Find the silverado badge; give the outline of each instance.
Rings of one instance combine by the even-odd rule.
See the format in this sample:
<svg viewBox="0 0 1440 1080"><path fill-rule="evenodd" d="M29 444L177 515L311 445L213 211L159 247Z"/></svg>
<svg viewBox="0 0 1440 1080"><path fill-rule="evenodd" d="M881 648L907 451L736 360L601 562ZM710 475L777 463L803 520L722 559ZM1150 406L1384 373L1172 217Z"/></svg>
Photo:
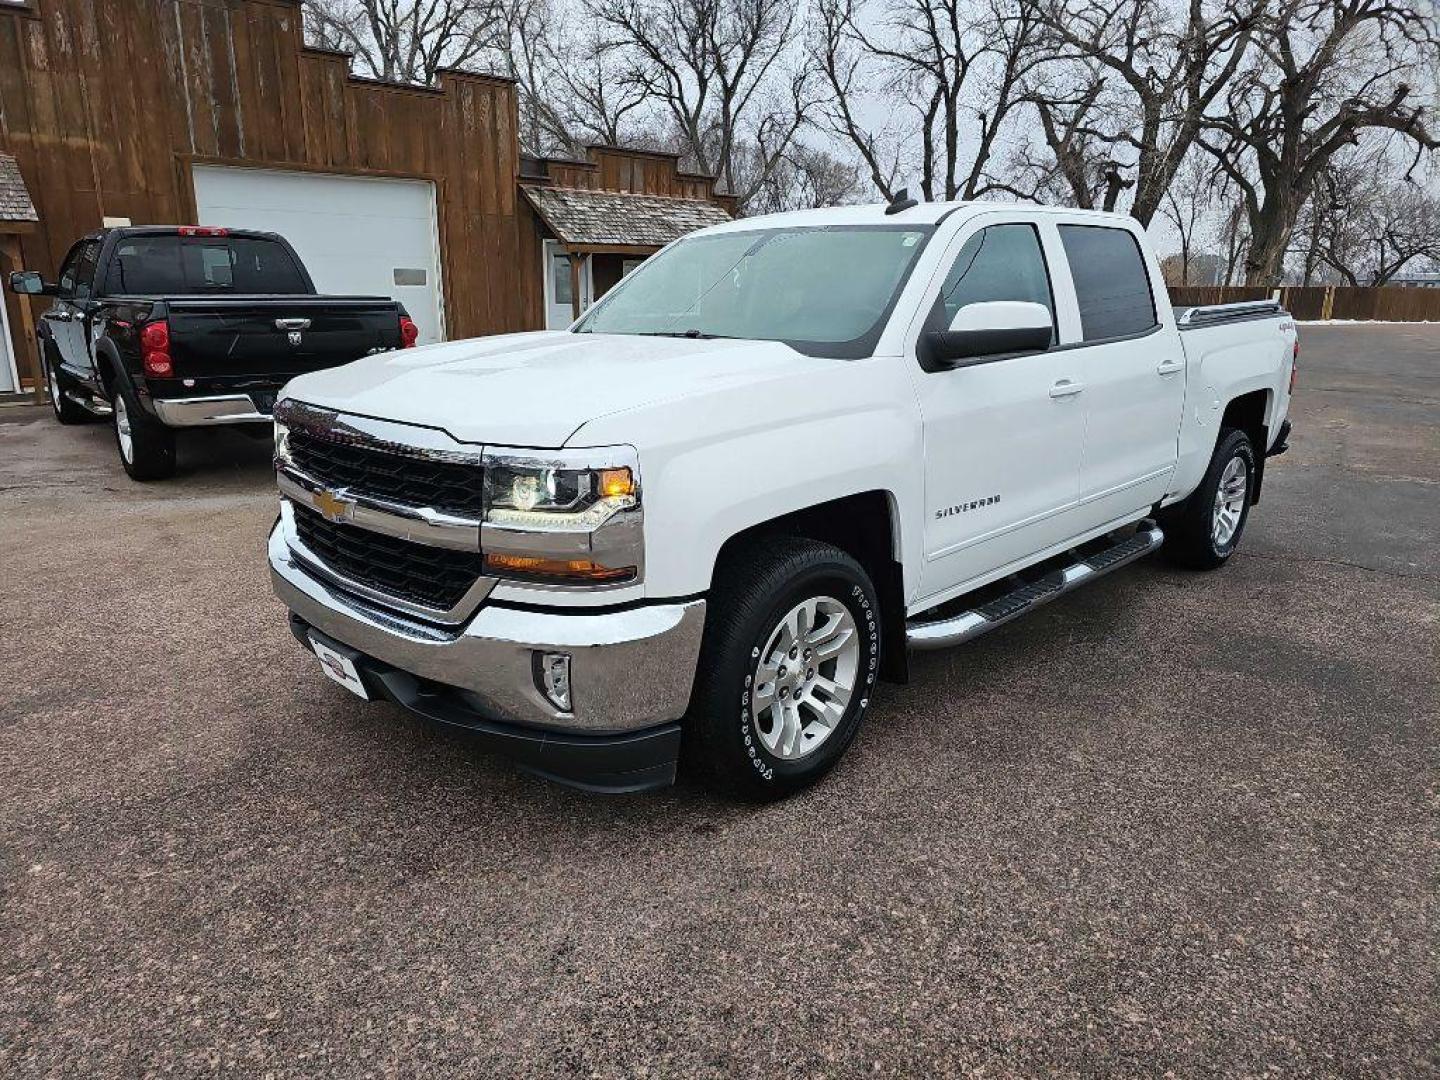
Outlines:
<svg viewBox="0 0 1440 1080"><path fill-rule="evenodd" d="M338 523L348 520L355 505L353 501L328 490L321 489L311 492L311 502L326 520Z"/></svg>

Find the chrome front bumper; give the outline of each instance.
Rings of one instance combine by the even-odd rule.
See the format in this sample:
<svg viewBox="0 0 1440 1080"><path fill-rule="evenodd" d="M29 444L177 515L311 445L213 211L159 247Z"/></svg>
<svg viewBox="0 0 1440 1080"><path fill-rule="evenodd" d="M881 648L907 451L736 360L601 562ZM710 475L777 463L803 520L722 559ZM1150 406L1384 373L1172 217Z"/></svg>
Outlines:
<svg viewBox="0 0 1440 1080"><path fill-rule="evenodd" d="M560 732L595 734L632 732L679 719L688 707L705 617L704 599L633 607L598 614L580 609L541 612L485 604L464 627L442 628L418 622L359 599L322 581L289 548L282 520L269 537L269 559L275 593L302 622L370 658L420 678L460 690L473 710L495 721ZM572 713L555 708L536 684L537 654L561 652L571 655Z"/></svg>
<svg viewBox="0 0 1440 1080"><path fill-rule="evenodd" d="M239 423L270 423L274 421L270 414L259 410L250 396L245 394L237 394L174 399L151 399L156 415L168 427L206 426Z"/></svg>

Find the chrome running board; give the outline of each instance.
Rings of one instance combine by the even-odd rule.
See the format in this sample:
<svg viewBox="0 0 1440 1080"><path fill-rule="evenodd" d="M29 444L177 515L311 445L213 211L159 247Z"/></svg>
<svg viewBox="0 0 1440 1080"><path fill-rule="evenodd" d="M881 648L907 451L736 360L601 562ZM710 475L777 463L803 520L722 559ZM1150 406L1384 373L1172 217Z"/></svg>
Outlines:
<svg viewBox="0 0 1440 1080"><path fill-rule="evenodd" d="M1154 522L1145 521L1135 534L1100 552L1047 574L1041 578L956 616L932 621L911 620L906 625L907 644L912 648L923 650L946 648L975 638L1071 591L1083 584L1146 556L1160 547L1164 539L1162 530Z"/></svg>
<svg viewBox="0 0 1440 1080"><path fill-rule="evenodd" d="M85 409L96 417L107 417L113 415L113 409L109 403L100 398L70 390L62 391L64 397L75 404Z"/></svg>

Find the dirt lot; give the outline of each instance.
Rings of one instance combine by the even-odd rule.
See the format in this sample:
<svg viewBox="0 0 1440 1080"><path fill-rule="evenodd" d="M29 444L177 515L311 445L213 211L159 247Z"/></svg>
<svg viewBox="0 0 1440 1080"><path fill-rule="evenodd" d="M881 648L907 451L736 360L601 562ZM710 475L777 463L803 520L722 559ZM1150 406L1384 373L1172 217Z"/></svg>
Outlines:
<svg viewBox="0 0 1440 1080"><path fill-rule="evenodd" d="M595 797L532 779L383 705L359 706L295 645L268 588L262 545L275 508L265 446L219 432L191 441L175 483L138 487L120 473L105 427L61 429L39 410L0 410L0 683L0 1075L494 1074L699 1075L1026 1073L1419 1075L1440 1073L1440 918L1440 327L1309 328L1292 452L1274 462L1240 554L1219 574L1190 576L1149 560L959 651L918 656L913 683L886 691L847 760L818 791L763 809L725 804L686 784L657 797Z"/></svg>

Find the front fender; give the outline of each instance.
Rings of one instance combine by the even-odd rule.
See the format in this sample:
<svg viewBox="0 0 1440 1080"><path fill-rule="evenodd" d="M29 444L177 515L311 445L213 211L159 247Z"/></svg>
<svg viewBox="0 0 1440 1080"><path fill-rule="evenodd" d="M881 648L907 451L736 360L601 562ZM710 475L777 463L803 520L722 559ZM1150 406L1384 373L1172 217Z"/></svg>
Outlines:
<svg viewBox="0 0 1440 1080"><path fill-rule="evenodd" d="M906 596L918 589L918 539L904 525L918 519L923 493L923 444L916 406L907 383L890 368L897 358L874 358L862 361L840 361L819 380L799 375L753 387L732 388L602 418L582 427L570 445L628 443L639 448L645 511L647 597L695 595L709 589L718 552L728 539L754 526L821 503L868 491L885 491L893 502L894 556L904 566Z"/></svg>

